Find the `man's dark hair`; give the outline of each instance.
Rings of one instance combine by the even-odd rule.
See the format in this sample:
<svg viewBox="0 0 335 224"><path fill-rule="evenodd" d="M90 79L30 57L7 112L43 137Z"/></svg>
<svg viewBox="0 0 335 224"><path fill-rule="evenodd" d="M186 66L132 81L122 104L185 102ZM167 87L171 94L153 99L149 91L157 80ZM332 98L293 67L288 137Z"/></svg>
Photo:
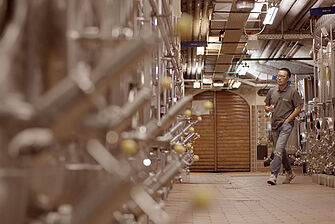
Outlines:
<svg viewBox="0 0 335 224"><path fill-rule="evenodd" d="M278 70L281 70L286 71L290 79L291 77L291 73L289 69L287 68L282 68Z"/></svg>

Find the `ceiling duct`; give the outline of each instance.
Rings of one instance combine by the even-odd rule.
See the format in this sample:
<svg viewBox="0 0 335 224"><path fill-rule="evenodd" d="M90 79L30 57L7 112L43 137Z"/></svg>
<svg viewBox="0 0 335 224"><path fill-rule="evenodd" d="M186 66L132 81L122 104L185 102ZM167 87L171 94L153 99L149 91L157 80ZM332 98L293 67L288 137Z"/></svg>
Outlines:
<svg viewBox="0 0 335 224"><path fill-rule="evenodd" d="M228 72L230 67L229 63L233 60L233 53L235 53L242 35L243 35L243 29L238 29L244 27L246 23L250 13L246 13L240 12L242 13L229 13L228 21L225 26L225 33L216 63L217 63L214 70L214 80L223 80L226 76L226 72ZM237 5L236 7L237 2L233 2L230 11L237 11Z"/></svg>

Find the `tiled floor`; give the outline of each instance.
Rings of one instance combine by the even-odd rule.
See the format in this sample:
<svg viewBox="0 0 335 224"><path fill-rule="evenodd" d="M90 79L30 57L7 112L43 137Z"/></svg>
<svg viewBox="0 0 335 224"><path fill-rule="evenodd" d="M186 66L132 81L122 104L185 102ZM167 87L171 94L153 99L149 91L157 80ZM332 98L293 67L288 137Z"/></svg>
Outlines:
<svg viewBox="0 0 335 224"><path fill-rule="evenodd" d="M312 183L312 179L308 176L298 175L291 184L281 184L284 178L283 176L280 177L276 186L271 186L266 183L268 175L261 173L191 173L189 180L181 184L175 184L166 202L165 210L170 216L173 223L183 223L205 224L209 223L228 224L242 224L246 223L259 224L263 223L270 224L284 223L287 224L335 224L335 189L326 187ZM193 208L191 204L193 193L196 189L204 189L211 192L213 197L210 207L200 210Z"/></svg>

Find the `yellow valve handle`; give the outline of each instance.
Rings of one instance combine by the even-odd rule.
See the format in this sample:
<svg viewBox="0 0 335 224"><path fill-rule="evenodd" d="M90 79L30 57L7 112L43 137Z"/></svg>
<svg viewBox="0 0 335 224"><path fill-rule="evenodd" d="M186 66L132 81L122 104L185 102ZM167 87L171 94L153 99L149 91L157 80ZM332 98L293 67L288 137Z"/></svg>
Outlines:
<svg viewBox="0 0 335 224"><path fill-rule="evenodd" d="M209 101L205 102L204 105L205 109L209 110L213 109L213 103Z"/></svg>
<svg viewBox="0 0 335 224"><path fill-rule="evenodd" d="M126 153L128 155L132 155L136 153L137 152L137 148L138 148L137 144L134 140L130 139L126 139L121 142L121 148L125 154Z"/></svg>
<svg viewBox="0 0 335 224"><path fill-rule="evenodd" d="M186 150L184 146L179 144L177 144L174 146L174 150L180 154L184 153Z"/></svg>
<svg viewBox="0 0 335 224"><path fill-rule="evenodd" d="M164 77L161 81L161 86L166 89L170 89L171 82L171 78L169 77Z"/></svg>
<svg viewBox="0 0 335 224"><path fill-rule="evenodd" d="M199 161L199 159L200 159L198 155L194 155L193 157L194 161Z"/></svg>
<svg viewBox="0 0 335 224"><path fill-rule="evenodd" d="M206 188L201 188L194 190L192 193L192 205L196 208L205 208L209 206L213 198L213 196L211 192Z"/></svg>
<svg viewBox="0 0 335 224"><path fill-rule="evenodd" d="M180 37L181 40L183 41L188 40L191 38L192 34L193 20L193 16L190 15L186 13L183 13L181 17L181 18L178 19L176 27L177 32Z"/></svg>
<svg viewBox="0 0 335 224"><path fill-rule="evenodd" d="M184 115L190 117L192 114L191 110L188 109L184 111Z"/></svg>

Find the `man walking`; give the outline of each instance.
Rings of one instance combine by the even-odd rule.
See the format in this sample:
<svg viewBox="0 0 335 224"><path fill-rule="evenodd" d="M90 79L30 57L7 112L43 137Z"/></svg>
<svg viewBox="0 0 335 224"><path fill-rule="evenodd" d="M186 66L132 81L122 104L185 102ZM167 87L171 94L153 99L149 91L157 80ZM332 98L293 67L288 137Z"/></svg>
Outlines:
<svg viewBox="0 0 335 224"><path fill-rule="evenodd" d="M267 182L268 184L275 185L276 183L278 174L282 163L284 168L286 172L286 177L283 183L290 183L296 175L292 171L289 163L287 154L286 149L286 145L294 124L294 120L296 116L300 113L302 107L303 101L302 99L296 90L288 85L288 82L291 76L290 70L286 68L281 68L278 73L277 78L277 82L278 86L271 89L269 91L264 102L265 102L265 111L272 112L272 134L274 142L274 158L271 165L271 174Z"/></svg>

